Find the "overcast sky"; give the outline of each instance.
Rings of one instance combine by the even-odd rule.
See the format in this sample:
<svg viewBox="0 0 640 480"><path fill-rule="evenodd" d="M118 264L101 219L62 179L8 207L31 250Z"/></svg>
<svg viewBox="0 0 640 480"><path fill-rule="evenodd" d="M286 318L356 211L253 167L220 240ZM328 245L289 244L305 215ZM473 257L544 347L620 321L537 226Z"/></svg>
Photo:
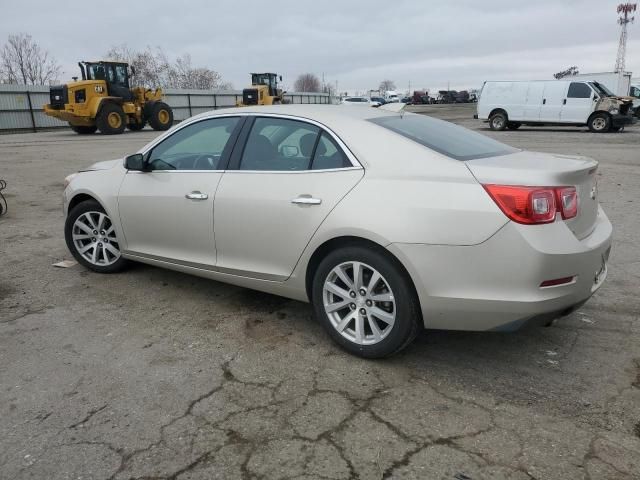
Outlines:
<svg viewBox="0 0 640 480"><path fill-rule="evenodd" d="M63 80L77 74L76 62L81 59L98 59L113 45L125 43L132 47L160 46L171 58L186 53L191 54L194 65L213 68L238 89L246 85L250 71L274 71L283 75L286 86L291 86L299 73L312 72L339 86L340 92L377 88L382 79L391 78L400 90L419 88L446 88L448 81L452 89L481 87L483 81L491 79L550 79L554 73L576 64L583 73L613 71L619 35L615 10L618 0L536 0L433 1L406 0L386 1L362 0L288 1L284 0L250 1L204 1L102 2L28 1L0 0L0 43L11 33L26 32L53 54L64 67ZM626 69L640 77L640 15L638 21L630 26Z"/></svg>

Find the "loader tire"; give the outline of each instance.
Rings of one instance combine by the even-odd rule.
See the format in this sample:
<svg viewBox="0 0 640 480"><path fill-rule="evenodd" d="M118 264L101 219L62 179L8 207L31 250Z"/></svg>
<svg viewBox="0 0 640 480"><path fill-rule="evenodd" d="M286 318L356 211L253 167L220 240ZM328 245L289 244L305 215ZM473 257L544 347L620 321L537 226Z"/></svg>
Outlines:
<svg viewBox="0 0 640 480"><path fill-rule="evenodd" d="M101 133L107 135L121 134L125 130L126 124L126 116L122 108L118 105L114 103L108 103L103 106L98 115L96 121L97 126Z"/></svg>
<svg viewBox="0 0 640 480"><path fill-rule="evenodd" d="M151 108L148 119L150 125L154 130L161 131L167 130L173 125L173 113L171 108L165 102L155 102Z"/></svg>

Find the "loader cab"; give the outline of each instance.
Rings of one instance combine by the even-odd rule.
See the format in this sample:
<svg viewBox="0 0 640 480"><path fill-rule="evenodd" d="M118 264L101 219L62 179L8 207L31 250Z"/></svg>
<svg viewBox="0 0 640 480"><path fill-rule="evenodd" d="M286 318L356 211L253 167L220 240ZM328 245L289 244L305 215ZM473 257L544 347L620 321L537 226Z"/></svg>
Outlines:
<svg viewBox="0 0 640 480"><path fill-rule="evenodd" d="M268 87L270 97L271 96L278 96L278 75L274 73L251 73L252 81L252 86L263 85ZM282 80L282 77L279 78Z"/></svg>
<svg viewBox="0 0 640 480"><path fill-rule="evenodd" d="M120 97L127 101L133 101L133 95L130 89L129 76L129 67L127 63L115 62L80 62L79 64L83 80L92 80L105 81L107 88L107 92L109 96Z"/></svg>

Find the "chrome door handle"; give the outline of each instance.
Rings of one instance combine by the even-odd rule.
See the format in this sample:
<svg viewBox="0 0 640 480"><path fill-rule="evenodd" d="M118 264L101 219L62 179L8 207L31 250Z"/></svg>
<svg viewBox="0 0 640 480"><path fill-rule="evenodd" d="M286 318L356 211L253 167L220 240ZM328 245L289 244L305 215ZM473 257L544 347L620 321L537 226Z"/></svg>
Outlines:
<svg viewBox="0 0 640 480"><path fill-rule="evenodd" d="M185 195L185 198L193 200L205 200L208 198L208 194L202 193L198 191L194 191L190 193Z"/></svg>
<svg viewBox="0 0 640 480"><path fill-rule="evenodd" d="M291 203L295 204L304 205L320 205L322 201L321 199L312 197L310 196L302 195L298 197L291 200Z"/></svg>

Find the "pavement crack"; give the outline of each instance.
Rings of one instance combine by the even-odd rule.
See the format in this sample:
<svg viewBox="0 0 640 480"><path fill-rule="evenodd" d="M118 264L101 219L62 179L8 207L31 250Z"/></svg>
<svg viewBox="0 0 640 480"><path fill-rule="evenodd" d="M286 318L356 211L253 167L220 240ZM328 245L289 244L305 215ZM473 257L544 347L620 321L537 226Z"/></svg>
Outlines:
<svg viewBox="0 0 640 480"><path fill-rule="evenodd" d="M78 427L84 426L91 418L106 408L107 408L108 404L105 404L100 407L95 409L90 410L86 416L81 420L80 421L73 424L68 427L70 429L74 429Z"/></svg>

